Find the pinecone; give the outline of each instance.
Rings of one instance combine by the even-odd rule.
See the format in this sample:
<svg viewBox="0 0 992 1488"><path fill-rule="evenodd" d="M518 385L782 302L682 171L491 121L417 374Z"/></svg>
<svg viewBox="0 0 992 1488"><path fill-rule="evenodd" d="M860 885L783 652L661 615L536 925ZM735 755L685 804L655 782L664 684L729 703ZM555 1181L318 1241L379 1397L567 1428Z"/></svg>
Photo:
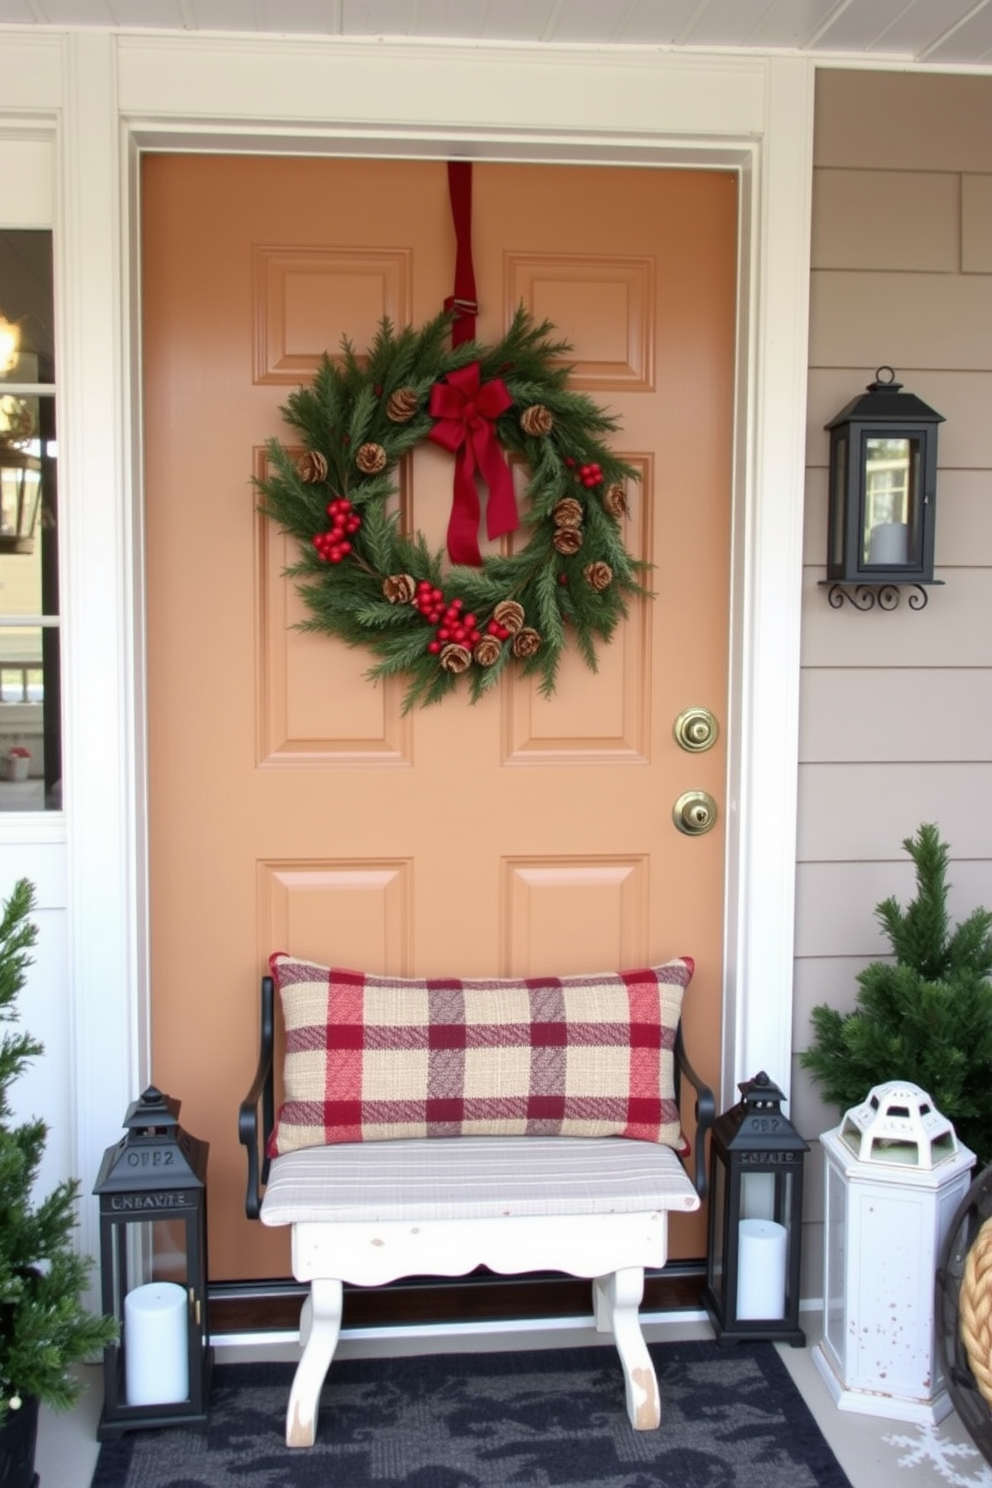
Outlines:
<svg viewBox="0 0 992 1488"><path fill-rule="evenodd" d="M561 499L553 508L551 514L556 527L564 529L581 529L584 513L582 503L573 497Z"/></svg>
<svg viewBox="0 0 992 1488"><path fill-rule="evenodd" d="M495 664L502 652L502 644L495 636L485 635L477 642L473 650L473 657L476 663L483 667L489 667Z"/></svg>
<svg viewBox="0 0 992 1488"><path fill-rule="evenodd" d="M309 483L319 483L326 479L328 472L328 464L324 455L316 451L307 451L296 461L296 469L298 474L303 481Z"/></svg>
<svg viewBox="0 0 992 1488"><path fill-rule="evenodd" d="M382 589L384 595L391 604L406 604L412 602L416 589L415 579L406 574L389 575L383 582Z"/></svg>
<svg viewBox="0 0 992 1488"><path fill-rule="evenodd" d="M514 656L520 659L525 659L534 655L541 646L541 637L537 631L526 626L515 635L511 644Z"/></svg>
<svg viewBox="0 0 992 1488"><path fill-rule="evenodd" d="M552 541L555 549L563 555L571 555L577 552L581 546L583 539L581 531L571 528L560 528L554 533Z"/></svg>
<svg viewBox="0 0 992 1488"><path fill-rule="evenodd" d="M471 665L472 657L470 652L465 646L455 643L448 643L442 649L439 656L439 663L442 669L456 674L464 672Z"/></svg>
<svg viewBox="0 0 992 1488"><path fill-rule="evenodd" d="M516 633L521 629L525 617L523 607L517 602L513 600L504 600L497 604L493 613L493 620L512 635Z"/></svg>
<svg viewBox="0 0 992 1488"><path fill-rule="evenodd" d="M363 474L372 475L379 473L386 467L388 460L385 449L379 444L370 442L360 446L356 454L356 465Z"/></svg>
<svg viewBox="0 0 992 1488"><path fill-rule="evenodd" d="M418 397L416 391L408 386L394 391L388 400L386 412L388 418L394 423L405 423L414 417L418 407Z"/></svg>
<svg viewBox="0 0 992 1488"><path fill-rule="evenodd" d="M587 581L594 590L601 592L609 586L613 578L613 571L605 561L596 561L587 565L584 570L584 575Z"/></svg>
<svg viewBox="0 0 992 1488"><path fill-rule="evenodd" d="M520 419L521 426L526 434L533 436L542 436L550 433L554 422L552 414L544 405L536 404L524 410Z"/></svg>
<svg viewBox="0 0 992 1488"><path fill-rule="evenodd" d="M626 493L622 485L618 484L611 484L602 495L602 504L607 513L616 518L624 517L628 511L628 505Z"/></svg>

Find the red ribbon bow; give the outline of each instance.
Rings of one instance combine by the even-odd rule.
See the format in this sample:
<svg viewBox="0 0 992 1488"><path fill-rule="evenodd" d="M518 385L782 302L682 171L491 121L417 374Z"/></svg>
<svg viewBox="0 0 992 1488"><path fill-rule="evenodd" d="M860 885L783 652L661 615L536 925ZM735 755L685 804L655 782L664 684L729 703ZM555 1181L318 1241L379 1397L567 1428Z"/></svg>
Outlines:
<svg viewBox="0 0 992 1488"><path fill-rule="evenodd" d="M481 384L479 362L474 362L449 373L446 382L435 383L431 391L430 414L437 420L428 437L458 457L455 468L453 502L447 537L448 552L452 562L480 567L482 562L478 539L480 504L474 477L477 468L488 486L487 533L490 540L517 529L519 521L512 476L495 434L494 419L512 405L512 398L501 378Z"/></svg>

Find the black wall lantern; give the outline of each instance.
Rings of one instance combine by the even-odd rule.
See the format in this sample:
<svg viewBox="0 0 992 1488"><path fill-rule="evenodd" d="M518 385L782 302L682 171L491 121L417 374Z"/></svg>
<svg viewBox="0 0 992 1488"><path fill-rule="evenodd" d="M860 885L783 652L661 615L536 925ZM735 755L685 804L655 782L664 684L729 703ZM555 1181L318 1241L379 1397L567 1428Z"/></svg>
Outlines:
<svg viewBox="0 0 992 1488"><path fill-rule="evenodd" d="M825 426L830 435L827 584L832 585L830 601L838 607L845 597L837 586L859 586L860 597L854 601L859 608L870 608L875 600L869 585L888 590L888 609L898 604L898 585L917 585L915 609L926 605L925 585L933 584L938 425L945 419L895 380L893 369L884 365L876 371L876 379Z"/></svg>
<svg viewBox="0 0 992 1488"><path fill-rule="evenodd" d="M743 1099L716 1120L711 1132L709 1233L704 1301L721 1344L757 1339L777 1339L800 1347L806 1341L798 1322L801 1252L804 1157L809 1147L780 1110L784 1095L763 1071L738 1087Z"/></svg>
<svg viewBox="0 0 992 1488"><path fill-rule="evenodd" d="M119 1341L107 1347L104 1357L104 1406L97 1433L101 1441L133 1429L174 1425L206 1426L212 1361L207 1306L206 1175L208 1144L189 1135L177 1123L180 1103L151 1086L128 1109L124 1121L126 1135L105 1153L94 1190L100 1201L102 1309L119 1320Z"/></svg>

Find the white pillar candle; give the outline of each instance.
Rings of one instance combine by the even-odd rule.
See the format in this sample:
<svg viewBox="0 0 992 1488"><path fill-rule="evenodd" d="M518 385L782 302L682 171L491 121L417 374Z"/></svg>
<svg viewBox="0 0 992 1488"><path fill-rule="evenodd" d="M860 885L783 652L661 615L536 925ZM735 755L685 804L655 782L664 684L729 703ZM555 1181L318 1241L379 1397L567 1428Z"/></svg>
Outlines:
<svg viewBox="0 0 992 1488"><path fill-rule="evenodd" d="M771 1220L750 1218L739 1222L737 1317L741 1319L779 1319L785 1315L787 1233L784 1226Z"/></svg>
<svg viewBox="0 0 992 1488"><path fill-rule="evenodd" d="M182 1286L171 1282L153 1282L135 1288L124 1297L124 1342L127 1405L144 1405L174 1403L186 1400L189 1394L187 1306L186 1289Z"/></svg>
<svg viewBox="0 0 992 1488"><path fill-rule="evenodd" d="M893 565L906 564L909 560L909 528L907 523L892 522L879 524L873 527L870 533L868 562L872 565Z"/></svg>

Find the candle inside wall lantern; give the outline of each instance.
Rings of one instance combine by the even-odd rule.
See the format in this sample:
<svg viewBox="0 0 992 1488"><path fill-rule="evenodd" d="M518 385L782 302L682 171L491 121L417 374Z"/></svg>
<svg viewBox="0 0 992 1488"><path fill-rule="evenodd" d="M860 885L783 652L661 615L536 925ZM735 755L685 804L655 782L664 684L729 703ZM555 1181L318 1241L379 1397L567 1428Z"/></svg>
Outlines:
<svg viewBox="0 0 992 1488"><path fill-rule="evenodd" d="M806 1341L798 1322L800 1278L804 1157L809 1147L781 1111L784 1094L764 1071L739 1086L741 1101L717 1119L711 1133L709 1233L704 1301L720 1344L767 1337L800 1346Z"/></svg>

